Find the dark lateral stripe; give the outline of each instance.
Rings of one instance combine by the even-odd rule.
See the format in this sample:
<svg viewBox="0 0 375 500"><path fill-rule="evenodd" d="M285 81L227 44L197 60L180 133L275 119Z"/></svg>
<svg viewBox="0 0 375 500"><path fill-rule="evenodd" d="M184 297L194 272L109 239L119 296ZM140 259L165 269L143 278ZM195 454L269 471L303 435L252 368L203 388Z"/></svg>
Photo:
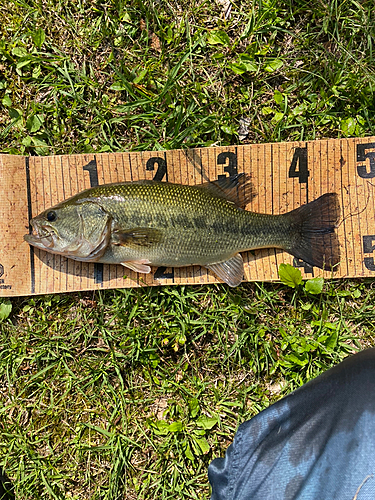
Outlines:
<svg viewBox="0 0 375 500"><path fill-rule="evenodd" d="M29 224L29 234L31 234L33 230L31 224L32 214L31 191L30 180L30 176L29 157L25 157L25 161L26 177L27 197L28 212ZM31 294L35 294L35 266L34 251L34 247L30 244L30 264L31 286Z"/></svg>

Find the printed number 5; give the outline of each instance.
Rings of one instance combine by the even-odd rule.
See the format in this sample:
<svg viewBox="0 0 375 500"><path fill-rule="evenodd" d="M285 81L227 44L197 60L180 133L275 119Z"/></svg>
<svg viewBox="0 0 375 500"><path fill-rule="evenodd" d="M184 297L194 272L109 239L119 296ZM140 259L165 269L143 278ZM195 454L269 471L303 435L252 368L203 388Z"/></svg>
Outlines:
<svg viewBox="0 0 375 500"><path fill-rule="evenodd" d="M357 165L357 169L358 175L362 178L371 178L375 177L375 151L366 152L366 150L371 149L375 149L375 143L369 143L365 144L357 144L357 162L362 164ZM367 171L365 162L368 158L369 161L370 171Z"/></svg>

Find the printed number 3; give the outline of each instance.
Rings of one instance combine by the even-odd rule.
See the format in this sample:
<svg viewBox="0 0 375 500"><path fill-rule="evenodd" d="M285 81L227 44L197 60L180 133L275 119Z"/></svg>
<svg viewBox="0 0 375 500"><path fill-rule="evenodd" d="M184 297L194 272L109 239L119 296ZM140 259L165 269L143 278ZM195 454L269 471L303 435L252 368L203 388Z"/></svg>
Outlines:
<svg viewBox="0 0 375 500"><path fill-rule="evenodd" d="M364 253L373 253L375 250L375 235L366 235L368 236L363 236L363 249ZM365 257L364 260L365 267L371 271L375 271L375 267L374 258L372 257Z"/></svg>

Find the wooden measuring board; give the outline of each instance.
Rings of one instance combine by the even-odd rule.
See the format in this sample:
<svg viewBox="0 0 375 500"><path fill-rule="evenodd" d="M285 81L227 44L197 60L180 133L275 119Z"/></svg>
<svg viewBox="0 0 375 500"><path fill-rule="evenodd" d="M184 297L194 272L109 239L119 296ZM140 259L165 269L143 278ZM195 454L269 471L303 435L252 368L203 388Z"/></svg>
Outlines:
<svg viewBox="0 0 375 500"><path fill-rule="evenodd" d="M320 276L329 277L375 277L375 137L366 138L263 144L168 151L73 155L65 156L31 157L0 155L0 225L2 237L0 245L0 296L25 295L166 284L201 284L218 282L217 278L209 271L198 266L185 268L154 268L149 275L135 273L122 266L78 262L31 247L23 239L23 235L29 232L29 220L45 209L87 188L100 184L148 179L193 185L242 172L249 173L258 194L246 209L258 212L278 214L287 212L328 192L337 192L341 203L342 216L337 230L341 249L341 260L339 268L334 274L313 268L276 248L244 253L245 281L270 281L278 279L278 267L280 263L289 263L300 268L304 277Z"/></svg>

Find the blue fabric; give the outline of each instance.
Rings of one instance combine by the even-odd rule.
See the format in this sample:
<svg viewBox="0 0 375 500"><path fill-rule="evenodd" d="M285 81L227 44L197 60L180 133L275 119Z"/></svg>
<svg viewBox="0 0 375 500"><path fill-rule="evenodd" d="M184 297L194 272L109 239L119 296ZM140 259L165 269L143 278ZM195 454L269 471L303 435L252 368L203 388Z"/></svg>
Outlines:
<svg viewBox="0 0 375 500"><path fill-rule="evenodd" d="M239 427L232 445L228 449L224 458L217 458L209 465L208 474L212 489L211 500L375 500L375 349L369 349L349 358L276 403Z"/></svg>

